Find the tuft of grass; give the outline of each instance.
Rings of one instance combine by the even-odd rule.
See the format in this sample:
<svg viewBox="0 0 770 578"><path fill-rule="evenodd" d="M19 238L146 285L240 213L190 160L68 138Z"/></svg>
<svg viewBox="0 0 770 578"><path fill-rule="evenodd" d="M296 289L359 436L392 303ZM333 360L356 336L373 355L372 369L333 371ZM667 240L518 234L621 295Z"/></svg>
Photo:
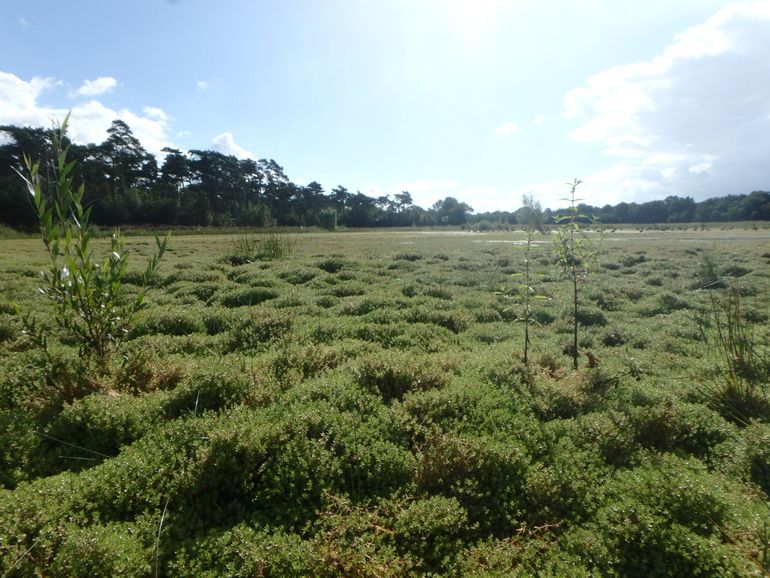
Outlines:
<svg viewBox="0 0 770 578"><path fill-rule="evenodd" d="M288 234L273 231L269 231L261 235L247 234L240 235L232 240L229 253L225 256L225 260L233 265L243 265L259 260L271 261L285 259L294 253L296 246L296 241Z"/></svg>
<svg viewBox="0 0 770 578"><path fill-rule="evenodd" d="M231 241L230 253L225 258L233 265L241 265L255 261L257 259L260 243L259 238L255 235L246 233L238 236Z"/></svg>
<svg viewBox="0 0 770 578"><path fill-rule="evenodd" d="M714 376L701 387L708 404L727 418L740 424L745 424L754 418L770 421L770 400L768 396L770 385L770 361L767 344L762 344L756 339L751 326L747 324L742 313L741 290L734 284L721 295L711 294L705 319L700 319L702 336L711 346L711 352L714 359Z"/></svg>
<svg viewBox="0 0 770 578"><path fill-rule="evenodd" d="M296 240L287 234L273 231L269 231L261 238L261 244L258 255L261 259L268 260L281 260L290 257L294 252L296 248Z"/></svg>
<svg viewBox="0 0 770 578"><path fill-rule="evenodd" d="M713 253L704 253L701 258L698 264L698 269L695 282L692 288L701 289L715 289L724 288L726 285L720 274L720 264L718 259Z"/></svg>

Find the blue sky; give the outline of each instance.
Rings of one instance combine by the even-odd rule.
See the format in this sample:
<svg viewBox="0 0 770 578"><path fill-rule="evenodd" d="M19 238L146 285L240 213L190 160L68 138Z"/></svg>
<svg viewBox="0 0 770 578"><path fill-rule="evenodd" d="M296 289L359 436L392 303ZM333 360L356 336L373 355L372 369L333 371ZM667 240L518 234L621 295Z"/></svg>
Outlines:
<svg viewBox="0 0 770 578"><path fill-rule="evenodd" d="M479 211L517 208L522 194L531 193L546 206L558 207L572 177L584 179L581 194L591 204L644 201L673 194L705 197L770 189L770 0L742 3L706 0L376 0L286 0L282 1L134 0L3 0L0 18L0 124L46 125L72 109L72 134L78 141L101 142L112 119L123 118L148 150L156 153L164 146L221 150L242 157L275 158L295 182L319 181L327 191L338 184L376 196L408 190L422 207L451 194Z"/></svg>

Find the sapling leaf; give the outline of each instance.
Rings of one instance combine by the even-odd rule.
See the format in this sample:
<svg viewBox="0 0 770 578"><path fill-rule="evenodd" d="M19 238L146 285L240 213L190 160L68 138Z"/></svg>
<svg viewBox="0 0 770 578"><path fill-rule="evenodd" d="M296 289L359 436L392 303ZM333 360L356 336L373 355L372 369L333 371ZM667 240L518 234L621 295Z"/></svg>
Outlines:
<svg viewBox="0 0 770 578"><path fill-rule="evenodd" d="M90 220L91 208L82 207L83 186L75 187L73 181L76 161L67 161L68 146L63 146L69 114L53 133L51 138L55 156L53 167L55 183L48 199L43 195L44 185L39 173L39 163L32 163L28 156L24 156L27 174L22 176L34 200L40 226L41 237L50 258L50 271L43 277L45 285L39 290L50 299L57 311L56 324L77 340L84 355L95 356L104 366L110 353L119 346L134 315L143 302L151 274L156 271L169 239L168 234L161 243L156 239L156 253L149 258L147 274L137 296L131 297L123 290L123 282L127 269L128 259L118 230L111 238L109 254L100 262L95 260L91 245L93 234ZM33 329L31 320L29 330Z"/></svg>

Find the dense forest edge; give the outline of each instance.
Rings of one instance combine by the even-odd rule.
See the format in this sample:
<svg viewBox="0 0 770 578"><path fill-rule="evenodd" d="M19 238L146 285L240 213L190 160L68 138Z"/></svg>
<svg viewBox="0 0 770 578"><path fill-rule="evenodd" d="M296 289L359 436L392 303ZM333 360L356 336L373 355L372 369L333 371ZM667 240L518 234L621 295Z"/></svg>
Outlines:
<svg viewBox="0 0 770 578"><path fill-rule="evenodd" d="M363 228L368 227L454 226L471 225L484 229L499 228L518 224L521 210L475 213L469 205L449 195L426 209L415 205L409 190L375 198L339 185L328 192L316 181L303 186L293 182L274 159L241 159L212 150L162 149L165 156L160 164L154 155L145 150L124 121L115 119L107 131L107 139L101 144L71 144L70 158L76 162L77 180L85 186L85 203L92 208L92 223L99 225L151 225L237 227L312 226L333 230L339 227ZM579 205L579 213L593 215L606 224L692 223L736 221L770 221L770 191L755 191L748 194L733 194L697 202L691 197L669 196L662 200L601 206ZM35 230L37 218L24 184L17 172L24 168L24 154L46 166L52 157L51 131L41 128L2 125L0 129L0 223L21 231ZM547 221L567 213L567 209L545 209Z"/></svg>

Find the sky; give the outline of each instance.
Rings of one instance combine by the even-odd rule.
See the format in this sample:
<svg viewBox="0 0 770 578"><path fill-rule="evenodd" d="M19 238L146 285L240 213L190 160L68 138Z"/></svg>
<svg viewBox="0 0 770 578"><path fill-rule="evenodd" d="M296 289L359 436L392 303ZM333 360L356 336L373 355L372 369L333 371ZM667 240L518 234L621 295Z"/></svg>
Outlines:
<svg viewBox="0 0 770 578"><path fill-rule="evenodd" d="M104 142L111 120L124 119L148 151L158 154L162 148L211 149L241 157L274 158L295 183L320 182L327 192L339 185L374 196L410 191L415 203L426 208L448 195L467 203L478 212L517 209L523 194L531 194L545 207L562 207L572 179L582 179L577 195L591 205L643 202L672 195L705 198L770 189L770 0L735 2L710 0L227 0L0 0L0 124L48 126L71 110L71 136L78 142Z"/></svg>

